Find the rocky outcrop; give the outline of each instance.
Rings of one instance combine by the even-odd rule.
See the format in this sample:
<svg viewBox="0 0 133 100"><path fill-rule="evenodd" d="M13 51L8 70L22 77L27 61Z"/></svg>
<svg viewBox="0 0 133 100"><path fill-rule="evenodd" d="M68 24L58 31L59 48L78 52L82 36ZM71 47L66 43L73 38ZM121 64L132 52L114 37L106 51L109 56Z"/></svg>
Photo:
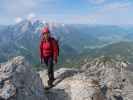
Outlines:
<svg viewBox="0 0 133 100"><path fill-rule="evenodd" d="M0 100L47 100L47 99L44 94L44 91L42 83L38 74L32 70L32 67L25 61L24 57L19 56L14 58L13 59L8 61L9 62L3 63L0 66Z"/></svg>
<svg viewBox="0 0 133 100"><path fill-rule="evenodd" d="M56 80L54 83L55 87L54 87L48 91L48 92L47 96L49 100L104 100L104 97L101 92L98 81L96 81L98 80L94 78L96 77L90 77L86 76L86 74L85 73L81 73L79 70L75 69L66 68L62 68L60 69L55 72L55 76ZM40 72L40 75L43 81L45 86L46 86L47 82L46 77L47 77L47 73L46 70Z"/></svg>
<svg viewBox="0 0 133 100"><path fill-rule="evenodd" d="M105 56L98 58L97 58L90 62L89 62L83 66L82 65L82 70L85 71L86 74L88 74L88 77L94 76L95 78L96 76L99 82L102 93L105 95L106 99L107 100L132 100L133 98L133 84L131 82L131 78L129 77L129 73L132 77L133 75L133 74L130 74L130 72L128 70L127 71L129 63L122 59L116 59L108 57L103 57Z"/></svg>
<svg viewBox="0 0 133 100"><path fill-rule="evenodd" d="M120 60L115 60L111 58L107 57L99 57L101 58L97 58L90 62L88 62L84 65L82 66L80 70L74 69L72 69L62 68L56 71L55 74L56 81L54 82L55 86L56 87L54 87L48 91L47 96L49 100L132 100L133 98L133 85L131 81L132 81L129 77L133 76L133 74L131 74L129 75L128 69L127 71L128 64L126 61ZM40 72L40 75L43 81L43 83L46 87L47 81L47 74L46 70Z"/></svg>
<svg viewBox="0 0 133 100"><path fill-rule="evenodd" d="M20 56L18 56L9 61L5 63L1 63L0 66L0 100L132 100L133 98L133 80L132 82L133 72L127 71L128 64L126 61L120 60L115 60L111 58L105 57L101 57L88 62L79 69L69 68L62 68L56 71L55 72L55 76L54 87L46 91L44 88L47 84L48 77L47 76L47 71L45 70L39 72L39 74L32 70L32 68L28 62L26 62L24 58Z"/></svg>

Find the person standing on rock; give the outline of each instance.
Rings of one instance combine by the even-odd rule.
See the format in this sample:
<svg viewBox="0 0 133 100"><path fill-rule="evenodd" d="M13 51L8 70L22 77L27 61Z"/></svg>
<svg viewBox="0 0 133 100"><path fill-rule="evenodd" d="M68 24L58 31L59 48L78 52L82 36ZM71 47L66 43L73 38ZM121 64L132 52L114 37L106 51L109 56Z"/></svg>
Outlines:
<svg viewBox="0 0 133 100"><path fill-rule="evenodd" d="M58 41L54 38L51 36L50 31L48 27L46 27L42 29L41 32L42 38L40 42L40 52L41 64L44 63L45 63L48 68L48 78L49 78L48 82L48 86L49 88L53 87L53 83L55 79L54 76L54 67L53 69L54 64L57 64L59 53L59 48Z"/></svg>

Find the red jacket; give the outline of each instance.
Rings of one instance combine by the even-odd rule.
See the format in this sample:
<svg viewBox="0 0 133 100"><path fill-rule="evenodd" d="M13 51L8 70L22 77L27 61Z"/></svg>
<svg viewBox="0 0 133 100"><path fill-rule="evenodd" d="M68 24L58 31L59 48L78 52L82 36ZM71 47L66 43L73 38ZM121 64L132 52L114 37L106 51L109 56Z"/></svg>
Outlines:
<svg viewBox="0 0 133 100"><path fill-rule="evenodd" d="M41 60L46 57L48 58L53 55L55 63L57 63L57 61L59 53L59 49L58 44L56 40L54 38L50 37L48 41L42 40L41 39L40 46L40 56Z"/></svg>

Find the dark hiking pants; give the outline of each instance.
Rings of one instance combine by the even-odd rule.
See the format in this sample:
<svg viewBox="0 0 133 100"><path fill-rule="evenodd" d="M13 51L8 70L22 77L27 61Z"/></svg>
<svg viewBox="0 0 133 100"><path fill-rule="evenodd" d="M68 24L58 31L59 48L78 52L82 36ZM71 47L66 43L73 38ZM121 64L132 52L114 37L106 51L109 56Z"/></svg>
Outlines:
<svg viewBox="0 0 133 100"><path fill-rule="evenodd" d="M54 66L53 61L53 57L49 57L51 58L45 58L44 61L47 67L48 71L48 76L49 80L48 81L48 85L52 85L54 80L54 67L53 69Z"/></svg>

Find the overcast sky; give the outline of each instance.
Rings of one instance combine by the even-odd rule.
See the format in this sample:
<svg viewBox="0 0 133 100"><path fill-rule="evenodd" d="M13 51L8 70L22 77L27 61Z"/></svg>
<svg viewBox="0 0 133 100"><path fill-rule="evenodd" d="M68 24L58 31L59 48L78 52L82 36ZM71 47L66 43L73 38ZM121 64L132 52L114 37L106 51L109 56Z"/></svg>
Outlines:
<svg viewBox="0 0 133 100"><path fill-rule="evenodd" d="M133 24L133 0L0 0L0 24L13 24L21 21L25 19L40 18L45 20L50 21L65 23L80 23L99 24L109 24L122 25Z"/></svg>

